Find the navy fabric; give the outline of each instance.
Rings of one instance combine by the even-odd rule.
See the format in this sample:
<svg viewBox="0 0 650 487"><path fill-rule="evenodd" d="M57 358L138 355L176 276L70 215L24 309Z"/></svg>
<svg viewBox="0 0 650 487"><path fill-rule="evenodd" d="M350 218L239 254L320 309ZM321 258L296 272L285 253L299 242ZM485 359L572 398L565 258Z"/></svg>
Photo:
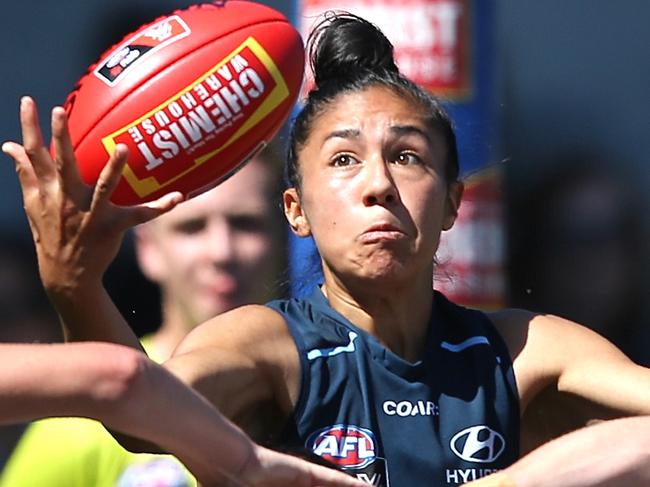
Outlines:
<svg viewBox="0 0 650 487"><path fill-rule="evenodd" d="M385 487L404 487L460 485L506 467L517 459L519 452L519 402L510 356L503 341L485 314L453 304L440 293L434 291L434 310L429 326L427 342L422 360L411 363L394 354L371 335L354 325L330 306L317 286L308 298L273 301L267 305L283 315L298 347L302 371L300 396L294 411L293 423L282 439L283 444L301 446L373 485Z"/></svg>

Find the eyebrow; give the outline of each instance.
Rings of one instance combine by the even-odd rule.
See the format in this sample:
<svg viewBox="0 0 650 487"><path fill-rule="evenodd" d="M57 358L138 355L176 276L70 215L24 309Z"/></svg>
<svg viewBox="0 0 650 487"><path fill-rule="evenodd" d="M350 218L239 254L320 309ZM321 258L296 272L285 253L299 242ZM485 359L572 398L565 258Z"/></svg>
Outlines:
<svg viewBox="0 0 650 487"><path fill-rule="evenodd" d="M324 138L323 142L324 142L330 139L335 138L352 139L359 138L360 134L360 130L356 129L343 129L341 130L337 130L330 133Z"/></svg>
<svg viewBox="0 0 650 487"><path fill-rule="evenodd" d="M390 127L389 130L397 136L418 135L426 139L430 143L433 141L429 132L417 126L411 125L396 125ZM354 139L358 139L362 132L358 129L343 129L341 130L337 130L330 133L324 138L323 142L333 138Z"/></svg>
<svg viewBox="0 0 650 487"><path fill-rule="evenodd" d="M431 144L432 140L430 132L421 128L417 126L411 125L399 125L395 126L391 126L390 129L391 132L399 136L412 135L418 135L424 138Z"/></svg>

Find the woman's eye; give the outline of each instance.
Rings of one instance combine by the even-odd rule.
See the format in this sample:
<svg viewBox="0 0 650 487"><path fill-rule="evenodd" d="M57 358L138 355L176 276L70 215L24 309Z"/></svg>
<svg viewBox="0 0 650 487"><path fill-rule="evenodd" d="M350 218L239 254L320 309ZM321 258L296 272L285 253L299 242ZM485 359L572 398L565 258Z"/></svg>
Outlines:
<svg viewBox="0 0 650 487"><path fill-rule="evenodd" d="M401 153L396 157L395 163L402 165L406 165L421 164L421 159L417 155L410 153Z"/></svg>
<svg viewBox="0 0 650 487"><path fill-rule="evenodd" d="M345 154L339 154L333 159L332 164L336 167L340 167L349 166L354 164L358 161L353 157L352 156Z"/></svg>

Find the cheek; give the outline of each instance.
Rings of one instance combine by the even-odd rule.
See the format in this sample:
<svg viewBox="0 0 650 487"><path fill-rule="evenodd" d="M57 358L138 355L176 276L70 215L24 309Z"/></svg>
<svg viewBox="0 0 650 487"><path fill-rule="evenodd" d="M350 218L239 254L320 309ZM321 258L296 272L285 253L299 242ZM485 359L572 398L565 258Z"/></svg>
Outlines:
<svg viewBox="0 0 650 487"><path fill-rule="evenodd" d="M251 233L238 235L234 242L234 247L241 265L245 267L255 267L263 263L268 259L274 258L275 247L273 237L268 234L261 234Z"/></svg>
<svg viewBox="0 0 650 487"><path fill-rule="evenodd" d="M190 278L197 273L197 261L196 254L192 252L192 249L176 249L173 258L170 263L169 268L172 274L169 279L180 279L178 278L186 279Z"/></svg>
<svg viewBox="0 0 650 487"><path fill-rule="evenodd" d="M303 186L303 210L312 229L323 229L327 231L334 231L344 225L346 218L354 209L354 202L359 200L359 196L355 199L358 189L355 184L339 179L324 179L314 182L308 186Z"/></svg>
<svg viewBox="0 0 650 487"><path fill-rule="evenodd" d="M311 206L310 211L306 212L311 234L315 241L317 246L322 254L329 254L328 249L335 249L342 245L346 245L348 236L352 233L352 229L349 223L349 217L350 207L346 208L340 204L338 200L331 198L325 198L316 204Z"/></svg>
<svg viewBox="0 0 650 487"><path fill-rule="evenodd" d="M428 241L437 241L442 230L442 226L446 210L446 194L445 189L442 185L434 184L433 186L429 185L412 192L404 194L402 199L404 206L408 208L409 213L415 224L418 228L422 238Z"/></svg>
<svg viewBox="0 0 650 487"><path fill-rule="evenodd" d="M204 260L205 248L200 239L194 238L182 238L172 238L168 239L165 251L165 260L170 280L185 279L191 278L203 264Z"/></svg>

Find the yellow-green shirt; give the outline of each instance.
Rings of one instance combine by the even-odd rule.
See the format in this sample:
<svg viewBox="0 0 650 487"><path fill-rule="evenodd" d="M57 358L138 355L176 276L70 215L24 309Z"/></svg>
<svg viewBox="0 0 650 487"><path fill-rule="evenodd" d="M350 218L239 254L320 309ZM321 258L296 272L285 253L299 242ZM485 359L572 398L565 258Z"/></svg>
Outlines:
<svg viewBox="0 0 650 487"><path fill-rule="evenodd" d="M8 461L0 477L0 487L196 487L196 482L178 460L168 455L136 454L124 450L99 422L83 418L52 418L34 422L27 429ZM147 338L142 341L145 348L149 348Z"/></svg>

